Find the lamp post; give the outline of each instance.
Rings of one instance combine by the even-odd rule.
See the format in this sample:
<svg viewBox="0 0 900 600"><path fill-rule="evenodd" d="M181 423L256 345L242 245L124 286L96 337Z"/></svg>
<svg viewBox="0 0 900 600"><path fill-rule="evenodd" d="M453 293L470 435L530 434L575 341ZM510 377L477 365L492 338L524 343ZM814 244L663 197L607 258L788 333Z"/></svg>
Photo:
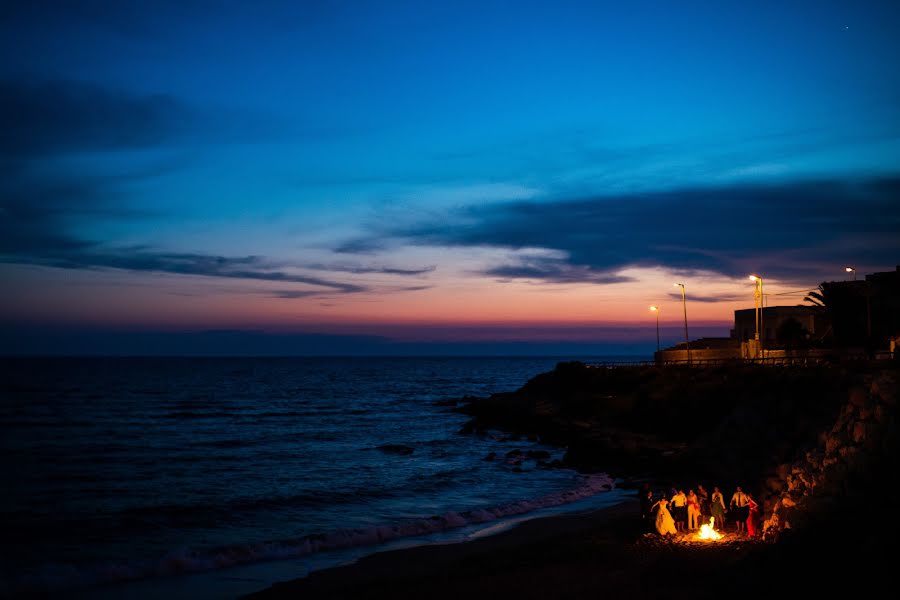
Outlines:
<svg viewBox="0 0 900 600"><path fill-rule="evenodd" d="M853 281L856 281L856 269L853 267L847 266L849 267L845 267L845 272L849 273L852 272L853 274Z"/></svg>
<svg viewBox="0 0 900 600"><path fill-rule="evenodd" d="M756 283L755 290L756 324L756 328L755 339L757 343L757 350L761 358L764 358L763 349L763 342L760 336L763 324L763 316L761 304L763 297L763 282L762 278L756 275L750 275L749 279Z"/></svg>
<svg viewBox="0 0 900 600"><path fill-rule="evenodd" d="M660 350L660 346L659 323L659 318L660 310L658 306L650 306L650 310L656 314L656 332L657 350L657 354Z"/></svg>
<svg viewBox="0 0 900 600"><path fill-rule="evenodd" d="M691 366L691 352L689 343L688 326L687 319L686 306L685 285L682 283L675 283L674 286L681 288L683 304L684 319L685 337L686 346L688 361L688 365Z"/></svg>

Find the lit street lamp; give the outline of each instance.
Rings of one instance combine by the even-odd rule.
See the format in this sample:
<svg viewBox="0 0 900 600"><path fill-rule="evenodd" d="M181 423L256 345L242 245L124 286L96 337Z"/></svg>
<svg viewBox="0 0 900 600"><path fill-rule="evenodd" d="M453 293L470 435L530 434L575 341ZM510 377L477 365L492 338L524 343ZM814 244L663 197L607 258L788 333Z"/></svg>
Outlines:
<svg viewBox="0 0 900 600"><path fill-rule="evenodd" d="M658 306L651 306L650 309L651 311L656 313L656 328L657 348L657 352L661 351L660 350L660 346L659 323L659 318L660 310Z"/></svg>
<svg viewBox="0 0 900 600"><path fill-rule="evenodd" d="M756 283L755 290L756 326L755 340L757 341L757 347L760 357L763 357L763 343L760 337L760 333L763 323L762 309L760 305L763 299L763 281L761 277L754 275L750 275L749 279Z"/></svg>
<svg viewBox="0 0 900 600"><path fill-rule="evenodd" d="M853 267L849 267L849 266L845 268L845 272L849 273L852 272L853 274L853 280L856 281L856 269Z"/></svg>
<svg viewBox="0 0 900 600"><path fill-rule="evenodd" d="M685 338L687 353L688 361L688 365L692 364L691 363L691 352L689 342L688 329L686 307L685 285L682 283L675 283L674 286L681 288L683 304L684 318Z"/></svg>

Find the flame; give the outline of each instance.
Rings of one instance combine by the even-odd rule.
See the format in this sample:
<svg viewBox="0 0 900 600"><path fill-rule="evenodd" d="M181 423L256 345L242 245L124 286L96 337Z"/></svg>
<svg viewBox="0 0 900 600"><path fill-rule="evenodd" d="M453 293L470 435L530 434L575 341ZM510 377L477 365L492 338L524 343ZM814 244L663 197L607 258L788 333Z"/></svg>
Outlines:
<svg viewBox="0 0 900 600"><path fill-rule="evenodd" d="M697 535L699 540L716 540L721 539L722 535L714 529L714 517L711 517L709 523L710 524L702 524L700 531Z"/></svg>

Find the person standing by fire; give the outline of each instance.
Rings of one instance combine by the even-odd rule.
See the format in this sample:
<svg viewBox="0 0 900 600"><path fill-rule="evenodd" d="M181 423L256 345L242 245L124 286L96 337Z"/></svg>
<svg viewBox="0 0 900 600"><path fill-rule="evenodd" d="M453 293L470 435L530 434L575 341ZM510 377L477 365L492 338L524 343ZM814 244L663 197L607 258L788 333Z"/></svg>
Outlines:
<svg viewBox="0 0 900 600"><path fill-rule="evenodd" d="M758 503L754 500L750 494L746 494L749 500L748 507L748 515L746 521L746 528L749 536L754 537L759 533L759 516L760 512Z"/></svg>
<svg viewBox="0 0 900 600"><path fill-rule="evenodd" d="M663 497L652 506L656 508L656 515L655 526L658 533L664 536L670 534L674 535L677 533L675 523L667 507L667 500Z"/></svg>
<svg viewBox="0 0 900 600"><path fill-rule="evenodd" d="M702 484L698 484L696 493L700 504L700 515L701 523L708 522L710 514L709 494Z"/></svg>
<svg viewBox="0 0 900 600"><path fill-rule="evenodd" d="M745 523L748 517L749 511L749 496L743 492L741 487L737 485L736 490L731 499L728 510L733 511L738 533L743 533L745 529Z"/></svg>
<svg viewBox="0 0 900 600"><path fill-rule="evenodd" d="M687 498L683 490L684 489L678 489L676 494L671 498L672 511L676 526L676 527L679 532L685 529L687 518Z"/></svg>
<svg viewBox="0 0 900 600"><path fill-rule="evenodd" d="M692 488L687 495L687 528L690 530L697 530L700 526L700 508L699 499Z"/></svg>
<svg viewBox="0 0 900 600"><path fill-rule="evenodd" d="M718 487L715 487L711 498L710 514L714 519L714 525L717 525L724 530L725 526L725 515L726 511L724 503L724 499L722 494Z"/></svg>
<svg viewBox="0 0 900 600"><path fill-rule="evenodd" d="M645 484L641 491L640 505L641 509L642 528L646 532L652 532L655 527L655 521L653 513L653 508L654 504L652 492L648 484Z"/></svg>

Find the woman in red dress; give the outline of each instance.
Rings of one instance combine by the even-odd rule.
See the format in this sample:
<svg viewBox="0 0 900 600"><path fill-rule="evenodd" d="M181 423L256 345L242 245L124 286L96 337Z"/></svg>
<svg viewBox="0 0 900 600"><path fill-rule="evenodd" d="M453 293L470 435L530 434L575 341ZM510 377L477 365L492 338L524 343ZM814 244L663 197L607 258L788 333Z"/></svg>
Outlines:
<svg viewBox="0 0 900 600"><path fill-rule="evenodd" d="M748 506L749 510L746 522L746 531L750 537L755 537L759 531L759 506L752 496L748 494L749 502Z"/></svg>

